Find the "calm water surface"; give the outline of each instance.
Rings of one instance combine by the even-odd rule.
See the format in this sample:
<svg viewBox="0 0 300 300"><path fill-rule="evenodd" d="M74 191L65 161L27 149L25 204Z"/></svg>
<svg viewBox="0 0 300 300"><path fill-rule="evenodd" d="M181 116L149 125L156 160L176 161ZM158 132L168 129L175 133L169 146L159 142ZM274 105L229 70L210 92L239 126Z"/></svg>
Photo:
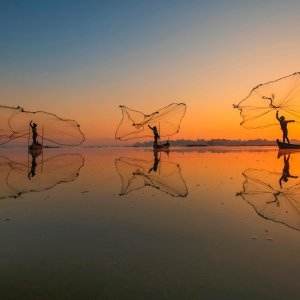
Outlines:
<svg viewBox="0 0 300 300"><path fill-rule="evenodd" d="M103 148L45 149L43 154L34 159L20 148L0 148L0 243L0 289L1 299L298 299L300 268L300 176L300 153L281 154L274 148L218 148L209 148L180 148L154 155L152 149L132 148Z"/></svg>

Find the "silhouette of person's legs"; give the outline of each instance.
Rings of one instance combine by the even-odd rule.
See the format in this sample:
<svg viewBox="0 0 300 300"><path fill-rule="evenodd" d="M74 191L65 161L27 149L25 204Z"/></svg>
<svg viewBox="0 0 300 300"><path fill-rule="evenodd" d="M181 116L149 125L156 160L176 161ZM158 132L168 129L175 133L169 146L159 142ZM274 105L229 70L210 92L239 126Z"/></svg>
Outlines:
<svg viewBox="0 0 300 300"><path fill-rule="evenodd" d="M35 134L34 133L32 137L33 139L33 143L36 144L37 144L37 135Z"/></svg>
<svg viewBox="0 0 300 300"><path fill-rule="evenodd" d="M287 132L283 132L283 142L284 144L286 140L288 144L289 142L290 144L289 138L288 140Z"/></svg>
<svg viewBox="0 0 300 300"><path fill-rule="evenodd" d="M286 133L284 135L284 140L288 141L287 142L287 143L291 143L290 142Z"/></svg>

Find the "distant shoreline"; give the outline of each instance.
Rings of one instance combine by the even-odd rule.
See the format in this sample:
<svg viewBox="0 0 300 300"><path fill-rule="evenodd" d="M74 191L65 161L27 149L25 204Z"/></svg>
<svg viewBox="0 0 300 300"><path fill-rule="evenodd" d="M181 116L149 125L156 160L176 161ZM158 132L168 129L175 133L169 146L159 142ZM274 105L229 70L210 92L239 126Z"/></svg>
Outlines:
<svg viewBox="0 0 300 300"><path fill-rule="evenodd" d="M177 146L180 147L254 147L258 146L260 147L265 146L263 147L273 146L277 146L277 144L272 145L260 144L255 145L251 144L247 145L242 144L239 144L235 145L193 145Z"/></svg>
<svg viewBox="0 0 300 300"><path fill-rule="evenodd" d="M232 139L234 140L226 139L211 139L207 140L203 139L191 140L186 140L183 139L179 140L168 140L171 146L175 146L196 147L219 146L277 146L276 140L256 139L250 140ZM132 145L134 146L152 146L154 142L150 141L145 141L147 142L137 142ZM300 143L300 141L292 140L294 141L290 141L295 144ZM161 140L162 145L165 141L166 140Z"/></svg>
<svg viewBox="0 0 300 300"><path fill-rule="evenodd" d="M218 147L277 147L277 142L275 141L256 139L258 140L230 140L220 139L204 140L168 140L172 148L177 147L197 148ZM113 144L107 144L97 143L93 144L88 142L81 145L75 147L71 147L54 145L45 145L44 147L45 149L60 148L68 149L83 148L108 148L106 147L117 148L125 147L132 148L153 148L153 141L147 141L145 142L137 142L133 144L124 144L121 142ZM22 148L28 146L24 144L6 144L4 145L0 145L0 149L17 148ZM291 140L292 144L300 144L300 140ZM162 144L167 141L162 140L160 143Z"/></svg>

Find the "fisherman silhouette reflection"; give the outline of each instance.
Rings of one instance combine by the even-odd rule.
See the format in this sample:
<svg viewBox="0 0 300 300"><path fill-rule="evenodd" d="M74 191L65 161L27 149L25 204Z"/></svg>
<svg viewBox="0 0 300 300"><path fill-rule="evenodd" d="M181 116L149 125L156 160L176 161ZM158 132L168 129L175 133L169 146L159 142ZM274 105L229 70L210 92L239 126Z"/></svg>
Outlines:
<svg viewBox="0 0 300 300"><path fill-rule="evenodd" d="M283 116L279 117L278 115L279 111L277 109L276 116L276 117L280 124L282 132L283 132L283 143L285 143L285 139L289 145L290 143L288 136L288 131L287 127L288 123L295 122L295 120L285 120L285 117Z"/></svg>
<svg viewBox="0 0 300 300"><path fill-rule="evenodd" d="M38 144L37 139L38 134L37 133L37 125L35 122L34 124L32 120L31 120L29 125L30 125L32 132L33 145L34 144Z"/></svg>
<svg viewBox="0 0 300 300"><path fill-rule="evenodd" d="M153 167L149 169L148 173L149 175L152 171L157 172L160 160L158 157L158 151L154 151L156 150L152 151L154 152L154 160Z"/></svg>
<svg viewBox="0 0 300 300"><path fill-rule="evenodd" d="M31 168L29 174L28 172L28 176L29 180L36 175L36 169L37 165L36 158L37 158L39 154L37 153L33 153L35 152L31 153L30 153L32 157Z"/></svg>
<svg viewBox="0 0 300 300"><path fill-rule="evenodd" d="M282 182L286 182L290 179L288 178L298 178L298 176L294 176L290 174L290 164L289 162L290 158L290 154L284 154L284 158L283 156L284 162L284 166L282 171L282 175L279 181L279 184L282 189Z"/></svg>

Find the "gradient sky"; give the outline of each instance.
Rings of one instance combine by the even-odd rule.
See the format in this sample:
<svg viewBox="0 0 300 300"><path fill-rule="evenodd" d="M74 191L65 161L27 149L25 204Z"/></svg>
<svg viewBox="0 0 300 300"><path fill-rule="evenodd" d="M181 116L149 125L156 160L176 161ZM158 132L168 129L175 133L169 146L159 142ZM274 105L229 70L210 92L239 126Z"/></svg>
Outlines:
<svg viewBox="0 0 300 300"><path fill-rule="evenodd" d="M26 1L0 0L0 100L2 105L21 106L28 110L45 110L67 118L77 119L89 142L113 143L116 128L121 118L120 104L148 113L152 112L173 102L185 102L189 108L177 138L266 138L270 139L282 134L279 129L249 130L239 127L240 115L231 107L249 94L251 89L258 84L282 77L300 70L299 50L300 2L275 0L269 1L178 1L174 0L148 1L54 1ZM292 138L300 138L300 134Z"/></svg>

